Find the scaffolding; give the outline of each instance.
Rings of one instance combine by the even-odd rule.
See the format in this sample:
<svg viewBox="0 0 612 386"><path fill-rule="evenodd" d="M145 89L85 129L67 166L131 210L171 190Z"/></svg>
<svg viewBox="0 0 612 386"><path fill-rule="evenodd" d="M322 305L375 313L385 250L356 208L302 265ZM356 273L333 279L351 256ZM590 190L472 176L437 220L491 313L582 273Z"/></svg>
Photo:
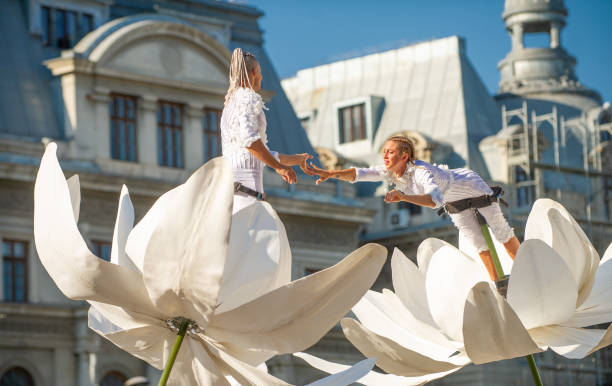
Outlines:
<svg viewBox="0 0 612 386"><path fill-rule="evenodd" d="M612 123L589 118L586 113L569 119L559 115L557 107L553 105L551 113L539 114L534 110L529 113L525 100L520 108L511 110L502 105L502 130L512 130L508 143L508 181L515 185L513 194L511 198L516 207L527 207L538 198L548 197L565 204L569 202L574 204L571 211L576 218L584 222L590 237L594 223L608 226L612 225L610 209L612 173L612 161L606 155L610 153L612 143L609 139L612 133ZM572 176L584 179L584 192L580 193L568 189ZM562 155L581 153L581 165L563 162ZM583 146L578 150L575 143L568 142L568 134L575 136ZM549 126L552 135L544 135L542 128L545 123ZM577 211L577 202L584 200L584 211ZM553 156L545 160L543 156L545 151L550 155L549 148ZM546 184L546 177L555 179L554 184ZM518 118L518 124L510 124L514 119ZM546 189L551 185L556 185L556 189Z"/></svg>
<svg viewBox="0 0 612 386"><path fill-rule="evenodd" d="M525 101L519 109L508 109L502 104L502 132L507 133L508 179L512 192L509 198L518 209L517 217L524 216L535 199L547 197L562 203L582 226L600 253L612 240L612 215L611 211L612 195L612 123L609 109L602 108L601 112L607 111L607 119L600 119L601 114L584 114L567 119L558 113L557 107L553 106L550 113L537 114L534 108L530 112ZM545 353L538 355L545 383L562 384L583 384L588 379L589 384L603 385L612 382L612 348L606 348L578 362L567 360L551 353ZM585 181L582 192L571 192L571 179ZM562 158L581 152L581 164L577 164L579 157L575 157L575 165ZM585 196L583 211L576 209L581 196ZM578 141L570 141L570 134ZM548 178L557 179L551 184ZM604 329L608 326L597 326ZM544 128L548 129L546 136ZM546 153L549 157L542 157Z"/></svg>

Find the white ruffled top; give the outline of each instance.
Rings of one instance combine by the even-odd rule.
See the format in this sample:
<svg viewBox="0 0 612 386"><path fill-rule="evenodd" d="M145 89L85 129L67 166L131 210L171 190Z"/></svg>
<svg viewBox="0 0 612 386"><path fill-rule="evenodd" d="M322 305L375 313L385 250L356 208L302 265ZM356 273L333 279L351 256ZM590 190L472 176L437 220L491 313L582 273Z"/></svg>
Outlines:
<svg viewBox="0 0 612 386"><path fill-rule="evenodd" d="M402 176L398 177L383 166L375 166L367 168L356 168L356 177L354 182L365 181L383 181L388 185L395 185L395 189L409 195L418 195L429 194L438 208L446 203L465 198L474 197L485 194L492 194L491 190L478 174L469 169L462 168L449 170L446 165L433 165L420 160L413 162L408 164Z"/></svg>
<svg viewBox="0 0 612 386"><path fill-rule="evenodd" d="M252 189L263 193L263 163L249 152L247 148L257 140L261 140L267 148L266 119L263 111L265 107L261 96L249 88L237 88L223 110L220 124L223 156L230 161L234 174L234 180L239 182ZM278 153L271 152L274 157L278 159Z"/></svg>

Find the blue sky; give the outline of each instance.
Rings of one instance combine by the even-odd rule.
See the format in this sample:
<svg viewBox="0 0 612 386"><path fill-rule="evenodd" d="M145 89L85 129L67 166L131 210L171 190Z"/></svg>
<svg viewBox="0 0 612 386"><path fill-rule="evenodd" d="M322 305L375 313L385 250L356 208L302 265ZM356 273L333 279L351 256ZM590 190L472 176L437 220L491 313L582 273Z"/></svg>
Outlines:
<svg viewBox="0 0 612 386"><path fill-rule="evenodd" d="M260 26L264 31L265 47L281 79L292 76L300 69L377 51L381 51L417 42L459 34L466 39L468 56L489 91L496 92L499 79L497 63L505 57L510 48L511 42L501 17L504 2L500 0L386 0L371 1L354 0L246 0L247 4L256 6L266 14L260 20ZM582 83L598 91L605 100L612 100L612 0L564 0L569 12L566 25L562 33L562 44L570 54L577 58L576 73Z"/></svg>

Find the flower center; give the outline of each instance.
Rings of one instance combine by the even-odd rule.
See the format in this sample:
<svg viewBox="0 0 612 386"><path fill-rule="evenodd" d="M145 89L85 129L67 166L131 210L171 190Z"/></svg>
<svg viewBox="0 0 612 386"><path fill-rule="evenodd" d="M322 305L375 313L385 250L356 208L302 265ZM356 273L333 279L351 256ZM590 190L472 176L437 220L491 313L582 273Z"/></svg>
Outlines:
<svg viewBox="0 0 612 386"><path fill-rule="evenodd" d="M180 316L176 316L166 320L166 324L171 331L178 333L179 330L183 322L187 322L187 332L194 335L198 333L202 333L204 330L198 326L196 322L187 318Z"/></svg>

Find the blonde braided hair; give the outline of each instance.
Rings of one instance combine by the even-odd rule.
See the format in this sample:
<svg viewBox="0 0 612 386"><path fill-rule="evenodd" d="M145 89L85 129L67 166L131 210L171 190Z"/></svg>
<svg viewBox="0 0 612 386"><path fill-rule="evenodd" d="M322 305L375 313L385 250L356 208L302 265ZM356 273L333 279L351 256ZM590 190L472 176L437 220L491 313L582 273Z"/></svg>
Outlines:
<svg viewBox="0 0 612 386"><path fill-rule="evenodd" d="M241 48L235 48L232 55L229 72L229 87L225 99L224 105L228 104L231 97L238 87L248 87L253 89L250 79L249 74L251 74L254 68L259 65L255 56L249 52L244 53Z"/></svg>
<svg viewBox="0 0 612 386"><path fill-rule="evenodd" d="M415 148L414 144L412 140L405 136L400 135L396 135L389 138L387 141L392 141L398 144L402 153L406 153L409 155L408 162L414 163L415 159Z"/></svg>

